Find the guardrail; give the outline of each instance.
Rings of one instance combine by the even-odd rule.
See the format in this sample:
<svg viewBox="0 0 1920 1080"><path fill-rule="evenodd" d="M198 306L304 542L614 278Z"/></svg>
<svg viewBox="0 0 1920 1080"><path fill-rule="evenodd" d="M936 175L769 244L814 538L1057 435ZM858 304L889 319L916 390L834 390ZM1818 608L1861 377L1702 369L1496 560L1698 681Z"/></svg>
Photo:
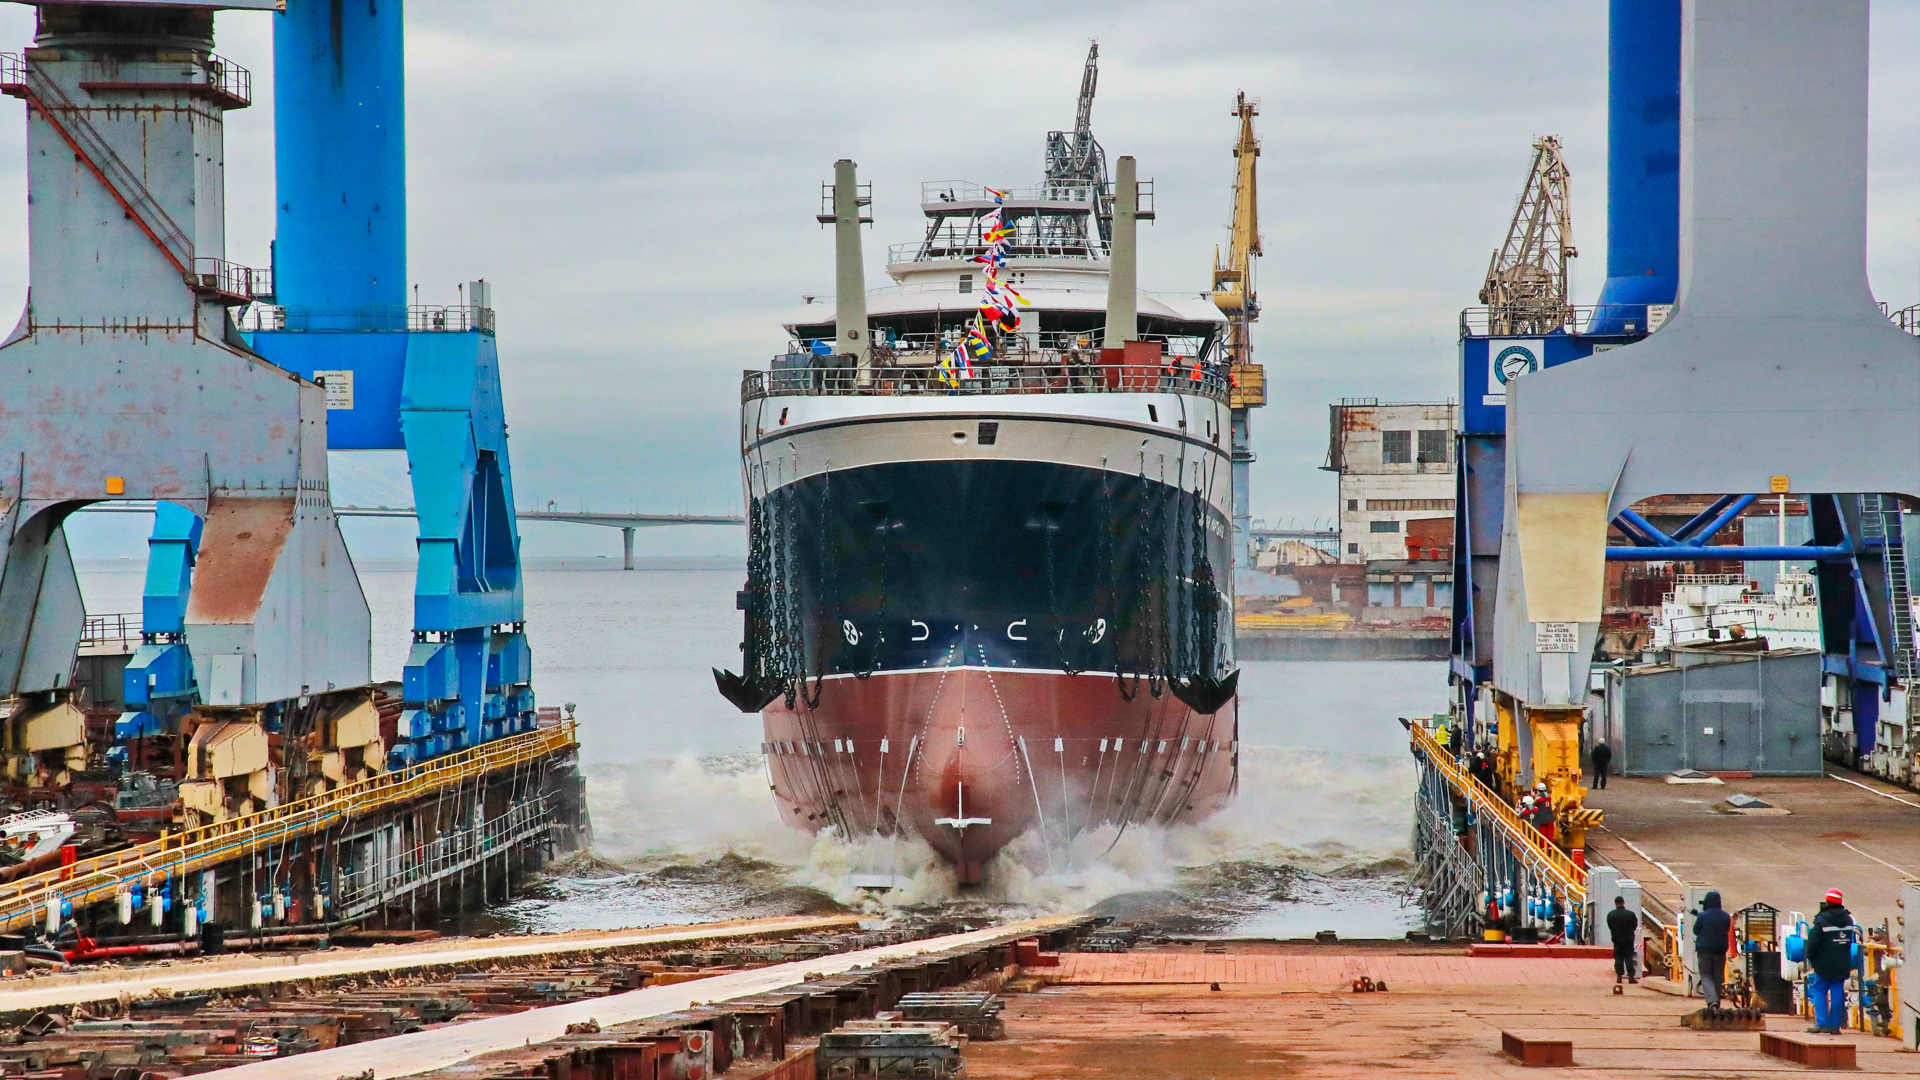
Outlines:
<svg viewBox="0 0 1920 1080"><path fill-rule="evenodd" d="M495 332L495 311L490 307L467 305L378 305L347 312L322 312L300 307L255 303L239 316L238 327L244 332L401 332Z"/></svg>
<svg viewBox="0 0 1920 1080"><path fill-rule="evenodd" d="M453 877L498 852L549 830L547 797L540 796L514 803L506 812L481 823L478 828L468 828L405 851L384 865L369 867L344 876L332 905L337 919L354 919L434 882Z"/></svg>
<svg viewBox="0 0 1920 1080"><path fill-rule="evenodd" d="M222 259L207 257L196 257L193 261L193 272L187 276L188 284L195 289L208 291L249 303L259 298L273 296L273 270L248 267Z"/></svg>
<svg viewBox="0 0 1920 1080"><path fill-rule="evenodd" d="M1586 903L1586 872L1530 824L1524 822L1506 802L1470 776L1455 763L1450 753L1419 723L1409 724L1412 751L1432 765L1483 820L1493 822L1502 838L1515 854L1548 884L1564 893L1570 905Z"/></svg>
<svg viewBox="0 0 1920 1080"><path fill-rule="evenodd" d="M1093 204L1097 187L1090 181L1055 181L1031 187L990 189L985 185L968 181L927 181L922 184L921 201L924 205L935 206L942 203L991 202L997 192L1007 203L1016 204L1041 202Z"/></svg>
<svg viewBox="0 0 1920 1080"><path fill-rule="evenodd" d="M1060 259L1090 261L1106 261L1110 255L1098 241L1082 238L1064 243L1048 244L1017 236L1010 238L1011 245L1005 256L1010 260L1025 259ZM888 246L887 263L894 264L948 259L967 260L985 254L988 249L984 243L919 241Z"/></svg>
<svg viewBox="0 0 1920 1080"><path fill-rule="evenodd" d="M209 86L236 103L228 108L245 107L251 103L252 76L249 70L224 57L214 54L209 54L203 66L207 74Z"/></svg>
<svg viewBox="0 0 1920 1080"><path fill-rule="evenodd" d="M211 867L248 852L320 831L342 821L414 799L463 781L540 759L577 745L577 723L568 723L494 741L401 770L368 777L325 793L226 821L170 834L157 840L78 862L74 866L22 878L0 886L0 929L12 929L35 923L50 906L67 902L77 907L110 898L130 883L146 883Z"/></svg>
<svg viewBox="0 0 1920 1080"><path fill-rule="evenodd" d="M1196 379L1192 371L1141 365L1042 365L1024 367L975 365L973 377L948 385L937 367L871 367L864 382L858 369L852 367L751 370L742 373L742 401L775 396L935 396L1037 393L1177 393L1209 398L1224 403L1228 396L1229 385L1223 374L1203 370Z"/></svg>

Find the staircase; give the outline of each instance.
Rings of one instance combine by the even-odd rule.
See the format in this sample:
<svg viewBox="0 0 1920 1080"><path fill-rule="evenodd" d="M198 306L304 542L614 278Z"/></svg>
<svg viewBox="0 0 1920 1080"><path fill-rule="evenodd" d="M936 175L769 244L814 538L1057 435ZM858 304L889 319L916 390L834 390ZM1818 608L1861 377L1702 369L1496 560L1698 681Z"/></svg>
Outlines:
<svg viewBox="0 0 1920 1080"><path fill-rule="evenodd" d="M1920 670L1914 647L1914 624L1900 505L1898 498L1879 494L1860 495L1862 537L1869 547L1878 546L1888 587L1888 600L1892 641L1890 645L1891 656L1887 658L1889 670L1903 680L1912 680Z"/></svg>

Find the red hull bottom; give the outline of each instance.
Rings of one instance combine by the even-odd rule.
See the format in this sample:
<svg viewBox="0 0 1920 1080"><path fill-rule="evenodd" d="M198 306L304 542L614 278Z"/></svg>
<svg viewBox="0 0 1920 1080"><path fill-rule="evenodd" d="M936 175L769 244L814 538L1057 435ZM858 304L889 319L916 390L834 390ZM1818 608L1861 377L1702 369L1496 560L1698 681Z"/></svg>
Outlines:
<svg viewBox="0 0 1920 1080"><path fill-rule="evenodd" d="M787 823L813 831L836 826L849 835L906 831L918 835L954 865L962 884L980 883L986 865L1004 846L1033 828L1059 840L1102 825L1163 824L1208 815L1229 801L1237 781L1237 701L1210 716L1197 714L1166 692L1156 699L1143 680L1129 701L1110 675L956 668L830 679L819 685L816 706L776 704L763 713L774 794Z"/></svg>

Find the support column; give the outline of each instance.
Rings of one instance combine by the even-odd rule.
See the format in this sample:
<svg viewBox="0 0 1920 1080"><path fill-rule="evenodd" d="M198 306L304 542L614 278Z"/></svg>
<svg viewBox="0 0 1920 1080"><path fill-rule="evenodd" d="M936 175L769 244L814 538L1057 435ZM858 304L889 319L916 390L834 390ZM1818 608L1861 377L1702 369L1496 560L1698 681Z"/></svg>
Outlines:
<svg viewBox="0 0 1920 1080"><path fill-rule="evenodd" d="M862 250L859 229L863 219L860 210L864 200L859 196L855 161L842 159L836 162L833 189L833 222L835 226L836 261L836 353L853 355L862 381L869 377L871 363Z"/></svg>
<svg viewBox="0 0 1920 1080"><path fill-rule="evenodd" d="M631 527L622 527L623 551L623 569L629 571L634 570L633 547L635 528Z"/></svg>

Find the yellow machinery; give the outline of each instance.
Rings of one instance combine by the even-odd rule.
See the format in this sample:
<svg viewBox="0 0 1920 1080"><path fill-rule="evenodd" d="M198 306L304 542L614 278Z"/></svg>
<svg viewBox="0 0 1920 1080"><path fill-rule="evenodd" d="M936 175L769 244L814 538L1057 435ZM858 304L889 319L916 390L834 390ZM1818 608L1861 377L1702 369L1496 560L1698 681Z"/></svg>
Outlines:
<svg viewBox="0 0 1920 1080"><path fill-rule="evenodd" d="M1581 729L1584 722L1584 707L1576 705L1523 705L1496 692L1494 702L1498 722L1495 765L1497 779L1510 799L1524 793L1534 783L1544 783L1556 812L1556 841L1570 852L1584 852L1588 831L1600 823L1603 811L1583 806L1588 788L1584 787L1581 763ZM1522 742L1516 719L1516 708L1524 709L1528 733L1526 758L1531 777L1528 781L1522 771ZM1575 858L1583 862L1583 853Z"/></svg>

